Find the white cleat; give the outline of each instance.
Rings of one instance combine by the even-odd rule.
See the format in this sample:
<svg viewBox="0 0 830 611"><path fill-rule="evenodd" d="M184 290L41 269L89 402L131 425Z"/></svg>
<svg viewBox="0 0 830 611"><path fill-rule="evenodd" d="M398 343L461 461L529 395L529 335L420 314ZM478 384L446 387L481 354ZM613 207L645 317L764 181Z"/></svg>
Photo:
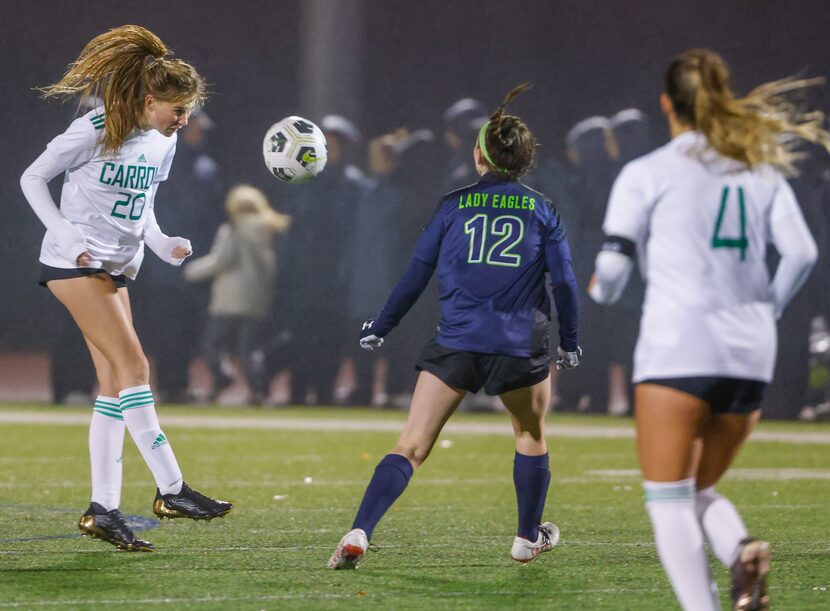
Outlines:
<svg viewBox="0 0 830 611"><path fill-rule="evenodd" d="M532 542L522 537L515 537L511 552L511 557L516 561L523 563L528 563L540 554L551 550L558 544L560 537L560 530L556 525L550 522L545 522L539 526L539 534L536 541Z"/></svg>
<svg viewBox="0 0 830 611"><path fill-rule="evenodd" d="M344 569L356 569L359 562L364 556L369 545L365 531L361 529L353 529L343 536L328 563L328 568L337 570Z"/></svg>

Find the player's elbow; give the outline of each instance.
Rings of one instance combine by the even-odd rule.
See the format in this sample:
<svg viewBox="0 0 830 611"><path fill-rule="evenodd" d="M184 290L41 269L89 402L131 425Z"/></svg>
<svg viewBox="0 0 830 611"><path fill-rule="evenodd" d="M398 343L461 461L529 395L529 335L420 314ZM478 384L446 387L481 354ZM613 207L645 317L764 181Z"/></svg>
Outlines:
<svg viewBox="0 0 830 611"><path fill-rule="evenodd" d="M818 248L813 237L808 237L800 242L797 248L792 248L787 252L782 254L782 258L786 259L796 266L805 270L809 270L813 268L818 259Z"/></svg>
<svg viewBox="0 0 830 611"><path fill-rule="evenodd" d="M24 194L26 193L29 187L35 179L34 175L30 171L31 168L27 168L20 177L19 182L20 187Z"/></svg>

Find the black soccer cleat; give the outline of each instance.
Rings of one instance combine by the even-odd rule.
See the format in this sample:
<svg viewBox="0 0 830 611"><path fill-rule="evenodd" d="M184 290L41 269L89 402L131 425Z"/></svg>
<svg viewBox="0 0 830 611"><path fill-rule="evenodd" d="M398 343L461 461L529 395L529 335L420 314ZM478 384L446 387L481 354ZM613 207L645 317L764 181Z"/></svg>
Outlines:
<svg viewBox="0 0 830 611"><path fill-rule="evenodd" d="M154 552L155 548L152 543L137 538L125 521L124 517L118 509L108 511L98 503L92 502L88 509L79 521L79 528L84 535L94 538L99 538L115 546L119 549L131 552Z"/></svg>
<svg viewBox="0 0 830 611"><path fill-rule="evenodd" d="M153 512L160 518L189 518L195 520L204 520L209 521L214 518L224 516L232 510L233 506L230 502L211 499L192 489L184 482L181 491L177 494L170 494L162 495L158 489L153 505Z"/></svg>

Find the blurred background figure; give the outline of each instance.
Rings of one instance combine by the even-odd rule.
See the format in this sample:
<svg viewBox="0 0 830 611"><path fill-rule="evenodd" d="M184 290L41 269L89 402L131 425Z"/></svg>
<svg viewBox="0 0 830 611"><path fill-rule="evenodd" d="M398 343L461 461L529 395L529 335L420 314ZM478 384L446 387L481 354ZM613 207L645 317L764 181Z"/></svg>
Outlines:
<svg viewBox="0 0 830 611"><path fill-rule="evenodd" d="M773 382L764 398L764 417L783 418L811 413L809 408L822 405L826 383L822 370L826 355L821 353L823 344L818 338L821 320L830 320L830 300L827 295L830 281L830 174L828 154L820 147L812 146L804 149L809 155L800 165L801 174L790 181L799 205L818 246L818 260L814 269L799 293L795 295L778 322L778 349L782 356L777 359ZM768 255L768 267L775 270L779 262L778 254L773 252ZM825 412L826 408L818 407L817 416Z"/></svg>
<svg viewBox="0 0 830 611"><path fill-rule="evenodd" d="M291 339L281 349L269 351L267 369L269 375L289 366L291 371L290 404L334 403L334 385L343 360L351 350L354 332L347 334L350 260L347 255L349 233L353 230L356 206L366 186L363 174L356 164L361 148L361 135L353 123L341 115L326 115L318 123L327 138L328 159L325 171L308 183L284 193L292 224L285 243L285 264L280 275L277 295L278 315L286 320Z"/></svg>
<svg viewBox="0 0 830 611"><path fill-rule="evenodd" d="M484 105L478 100L471 98L462 98L453 103L443 114L443 139L450 152L449 162L446 167L441 189L444 193L467 185L477 180L477 175L469 153L471 144L475 139L480 128L488 118Z"/></svg>
<svg viewBox="0 0 830 611"><path fill-rule="evenodd" d="M417 154L434 141L434 134L427 130L409 131L403 127L392 133L379 136L368 143L368 176L366 187L357 203L353 228L350 234L349 258L351 262L349 288L350 329L357 329L385 299L396 281L415 241L415 230L419 231L426 221L426 207L413 183L415 176L423 177L424 165L417 163ZM355 373L355 387L350 402L357 405L386 406L390 400L387 382L390 361L394 362L393 389L402 390L395 379L400 368L398 364L407 357L398 351L385 352L361 350L353 337L347 337L348 346L351 350ZM405 375L407 381L415 376Z"/></svg>
<svg viewBox="0 0 830 611"><path fill-rule="evenodd" d="M635 108L628 108L618 112L609 119L609 125L614 135L618 152L617 164L621 166L630 161L648 153L656 147L652 137L648 120L643 112Z"/></svg>
<svg viewBox="0 0 830 611"><path fill-rule="evenodd" d="M638 333L645 286L640 273L634 273L631 278L626 292L617 303L617 307L604 310L601 315L605 319L607 338L604 346L608 362L608 389L607 410L610 415L624 415L629 412L632 401L632 389L630 380L633 363L632 357ZM648 120L644 113L634 107L619 111L608 120L619 156L612 170L613 179L625 164L652 151L655 147L651 134Z"/></svg>
<svg viewBox="0 0 830 611"><path fill-rule="evenodd" d="M267 398L268 382L265 376L261 351L262 324L269 314L275 290L276 260L273 244L274 234L286 231L290 224L290 218L273 210L264 194L258 189L245 185L238 185L230 191L226 200L227 222L220 226L209 254L195 260L184 268L185 278L191 282L211 281L209 316L204 336L203 353L213 378L213 387L209 399L216 400L220 393L233 382L233 377L223 369L223 354L229 352L237 358L243 371L250 390L249 404L259 405Z"/></svg>
<svg viewBox="0 0 830 611"><path fill-rule="evenodd" d="M607 311L590 300L585 292L593 270L593 258L603 242L602 221L612 182L619 168L619 151L609 118L593 116L580 121L568 131L565 141L570 177L570 193L575 203L571 217L565 217L573 259L573 269L581 291L580 310L581 344L586 356L583 364L570 375L562 377L558 388L563 408L583 411L606 412L610 403L609 384L619 387L620 383L625 384L624 373L611 367L619 359L609 353L613 348L615 333Z"/></svg>
<svg viewBox="0 0 830 611"><path fill-rule="evenodd" d="M353 228L349 235L349 258L352 264L349 275L349 320L347 328L357 329L379 303L383 301L390 286L394 285L397 272L394 265L394 253L398 245L396 230L403 206L403 195L391 179L401 160L396 146L408 133L402 129L393 133L379 136L368 143L367 166L369 177L356 204ZM349 402L358 405L384 406L388 399L386 384L389 355L361 350L357 341L348 342L354 365L354 388Z"/></svg>
<svg viewBox="0 0 830 611"><path fill-rule="evenodd" d="M199 342L193 340L203 335L210 297L209 286L189 285L183 281L182 268L168 265L154 257L147 257L138 280L140 290L136 291L137 326L144 340L144 348L154 363L155 391L165 402L190 403L194 398L189 386L189 367L199 352ZM210 150L210 136L215 124L203 110L191 116L188 126L181 130L177 144L176 159L171 169L171 179L160 188L153 206L159 224L177 235L189 235L195 257L206 254L217 229L225 218L222 202L225 191L225 180ZM172 322L164 325L157 324L159 317Z"/></svg>

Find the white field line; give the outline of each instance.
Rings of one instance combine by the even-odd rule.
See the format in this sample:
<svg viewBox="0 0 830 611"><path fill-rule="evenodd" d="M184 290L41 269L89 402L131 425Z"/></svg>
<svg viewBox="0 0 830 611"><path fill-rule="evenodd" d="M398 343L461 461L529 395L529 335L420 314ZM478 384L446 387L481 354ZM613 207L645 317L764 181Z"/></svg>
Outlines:
<svg viewBox="0 0 830 611"><path fill-rule="evenodd" d="M766 481L817 480L830 480L830 470L818 469L784 468L777 469L763 468L733 468L726 472L725 479L760 481ZM587 474L602 481L606 478L615 479L641 479L640 471L636 469L603 469L587 471ZM579 483L579 478L573 478L574 483ZM589 479L585 481L597 482L596 479Z"/></svg>
<svg viewBox="0 0 830 611"><path fill-rule="evenodd" d="M302 431L371 432L399 432L404 424L401 420L385 421L358 419L328 419L263 417L198 416L164 415L162 419L164 426L207 429L224 429ZM554 416L547 424L547 434L552 437L579 438L630 439L634 437L634 428L628 427L557 425ZM67 414L42 412L0 411L0 424L89 425L89 416L81 414ZM768 441L830 445L830 432L807 431L803 432L757 431L750 438L757 441ZM503 423L448 422L443 433L490 435L511 434L512 428L506 417Z"/></svg>
<svg viewBox="0 0 830 611"><path fill-rule="evenodd" d="M402 596L414 596L410 593L388 590L381 593L370 594L363 596L356 594L331 594L325 593L313 594L284 594L241 596L213 596L134 599L69 600L56 601L52 600L39 600L5 603L0 601L0 608L25 608L37 606L66 606L70 605L83 606L165 604L219 603L223 602L313 600L375 600L398 599ZM665 593L670 591L666 588L601 588L550 590L550 597L566 594L650 594ZM517 590L485 592L473 590L469 591L431 592L421 595L415 595L416 598L422 598L425 602L434 598L444 598L448 597L459 598L488 596L511 597L527 597L527 590ZM772 583L768 589L778 592L802 591L810 589L815 591L820 588L809 586L783 587ZM521 570L524 565L514 566L512 570Z"/></svg>
<svg viewBox="0 0 830 611"><path fill-rule="evenodd" d="M779 469L757 468L737 468L727 472L724 479L744 481L830 481L830 470L818 469L783 468ZM345 479L314 479L312 483L307 484L299 478L288 478L277 480L223 480L222 484L236 488L252 488L271 487L277 494L283 494L295 488L304 488L308 486L332 488L339 487L364 486L367 482L366 478L349 480ZM588 470L582 477L553 477L552 483L556 485L569 484L586 484L590 485L632 483L639 489L640 471L635 469L603 470ZM478 478L433 478L424 477L416 479L418 486L477 486L512 485L513 479L506 477ZM49 481L42 479L35 481L23 481L0 482L0 489L10 489L31 488L47 486L51 488L65 488L84 487L89 483L85 480L67 480ZM128 488L147 487L144 482L125 482L121 487ZM613 486L623 491L630 490L632 486Z"/></svg>

